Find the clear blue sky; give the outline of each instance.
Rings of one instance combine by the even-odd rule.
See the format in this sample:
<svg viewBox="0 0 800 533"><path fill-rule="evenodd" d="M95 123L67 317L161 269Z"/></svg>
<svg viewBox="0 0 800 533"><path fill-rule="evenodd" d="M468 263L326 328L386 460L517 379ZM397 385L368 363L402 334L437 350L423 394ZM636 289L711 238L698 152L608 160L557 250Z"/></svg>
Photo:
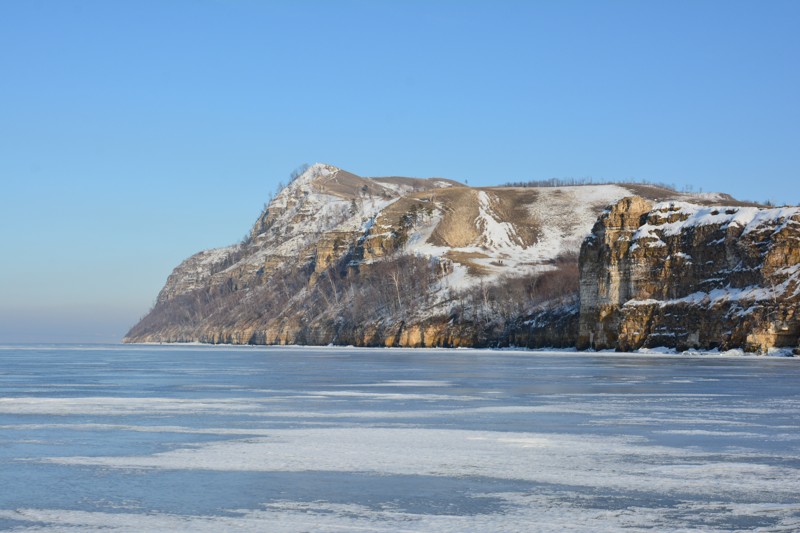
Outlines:
<svg viewBox="0 0 800 533"><path fill-rule="evenodd" d="M301 163L328 162L362 175L444 176L479 185L542 178L646 179L728 192L740 198L800 203L800 2L671 1L399 1L70 1L3 0L0 4L0 173L2 180L0 291L0 341L116 341L148 309L173 266L200 249L235 243L244 235L277 183Z"/></svg>

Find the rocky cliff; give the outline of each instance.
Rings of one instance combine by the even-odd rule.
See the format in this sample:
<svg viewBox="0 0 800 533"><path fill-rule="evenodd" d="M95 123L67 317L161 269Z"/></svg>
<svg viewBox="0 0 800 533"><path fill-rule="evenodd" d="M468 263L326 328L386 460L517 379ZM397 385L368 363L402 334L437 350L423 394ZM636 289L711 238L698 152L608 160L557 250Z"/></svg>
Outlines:
<svg viewBox="0 0 800 533"><path fill-rule="evenodd" d="M800 334L800 208L761 208L741 205L705 206L682 202L655 203L640 197L622 199L603 213L582 246L580 254L580 311L578 348L631 350L662 346L682 350L743 348L748 351L764 351L774 347L797 347Z"/></svg>
<svg viewBox="0 0 800 533"><path fill-rule="evenodd" d="M654 186L617 184L561 187L507 187L471 188L452 180L392 177L364 178L329 165L316 164L298 176L265 207L242 244L198 253L179 265L169 277L152 310L126 335L125 342L180 342L283 344L350 344L362 346L574 346L579 334L577 255L582 242L603 210L627 196L638 195L651 201L678 200L709 204L733 200L725 195L689 195ZM638 215L623 215L623 226L635 232L640 220L626 221ZM597 308L605 305L600 289L592 301ZM592 331L587 345L599 346Z"/></svg>

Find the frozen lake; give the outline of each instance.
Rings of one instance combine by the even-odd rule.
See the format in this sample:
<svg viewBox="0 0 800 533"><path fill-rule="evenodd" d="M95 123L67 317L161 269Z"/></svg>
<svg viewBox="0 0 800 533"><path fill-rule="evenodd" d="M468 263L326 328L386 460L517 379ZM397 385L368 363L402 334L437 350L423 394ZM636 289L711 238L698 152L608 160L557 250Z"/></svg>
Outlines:
<svg viewBox="0 0 800 533"><path fill-rule="evenodd" d="M780 358L591 354L454 350L168 346L31 347L0 346L0 528L27 531L403 531L448 532L617 531L624 528L659 531L800 531L800 360Z"/></svg>

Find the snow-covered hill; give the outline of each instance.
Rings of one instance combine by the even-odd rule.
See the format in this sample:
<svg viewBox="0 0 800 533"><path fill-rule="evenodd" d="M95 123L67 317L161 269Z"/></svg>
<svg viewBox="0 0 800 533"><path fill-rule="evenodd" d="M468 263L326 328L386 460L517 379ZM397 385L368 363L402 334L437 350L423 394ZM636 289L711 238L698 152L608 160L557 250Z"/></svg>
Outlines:
<svg viewBox="0 0 800 533"><path fill-rule="evenodd" d="M625 196L638 195L654 200L686 200L715 204L721 197L688 195L653 186L616 184L561 187L499 187L471 188L453 180L392 177L363 178L328 164L314 164L278 193L257 219L245 242L229 247L201 252L184 261L170 276L153 309L126 337L127 341L290 342L377 344L474 344L481 339L465 338L476 321L490 322L502 314L507 321L530 322L536 314L573 307L577 290L577 252L599 214ZM452 326L445 333L442 324Z"/></svg>

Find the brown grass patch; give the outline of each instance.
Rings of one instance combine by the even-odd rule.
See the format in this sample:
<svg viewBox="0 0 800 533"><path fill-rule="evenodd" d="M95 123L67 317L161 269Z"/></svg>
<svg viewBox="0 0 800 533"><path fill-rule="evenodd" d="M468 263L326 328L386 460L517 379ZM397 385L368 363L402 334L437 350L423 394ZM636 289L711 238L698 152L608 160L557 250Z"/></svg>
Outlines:
<svg viewBox="0 0 800 533"><path fill-rule="evenodd" d="M376 221L378 226L385 228L399 229L401 218L404 214L411 212L413 207L416 205L418 210L423 211L431 205L430 203L414 196L408 195L401 198L384 209L379 215Z"/></svg>
<svg viewBox="0 0 800 533"><path fill-rule="evenodd" d="M619 185L629 190L634 194L653 201L667 201L675 199L702 205L713 205L743 207L763 207L763 205L755 202L745 201L738 200L727 194L721 194L720 200L713 200L706 198L694 196L692 193L682 193L674 191L670 189L653 185L630 183L620 183Z"/></svg>
<svg viewBox="0 0 800 533"><path fill-rule="evenodd" d="M332 175L318 178L313 183L313 187L320 192L337 196L347 199L356 198L366 194L379 195L384 189L370 180L342 170L340 170Z"/></svg>
<svg viewBox="0 0 800 533"><path fill-rule="evenodd" d="M417 178L405 177L392 176L388 177L378 177L368 178L371 180L380 183L400 184L412 187L416 191L421 191L436 188L435 182L445 182L450 184L455 187L463 187L464 185L456 181L444 178Z"/></svg>
<svg viewBox="0 0 800 533"><path fill-rule="evenodd" d="M467 252L451 250L445 253L444 257L467 267L469 274L475 276L485 276L491 273L491 270L486 266L476 263L471 260L478 259L486 259L490 257L485 254L477 252Z"/></svg>
<svg viewBox="0 0 800 533"><path fill-rule="evenodd" d="M475 242L480 235L475 224L479 211L476 192L470 188L460 187L436 190L436 202L440 204L443 211L443 218L431 235L429 242L434 245L455 248L469 246Z"/></svg>
<svg viewBox="0 0 800 533"><path fill-rule="evenodd" d="M525 247L535 244L538 240L540 233L540 222L531 212L529 206L536 203L540 194L535 190L523 188L493 188L486 191L498 199L493 206L494 210L501 220L512 223L517 234Z"/></svg>

